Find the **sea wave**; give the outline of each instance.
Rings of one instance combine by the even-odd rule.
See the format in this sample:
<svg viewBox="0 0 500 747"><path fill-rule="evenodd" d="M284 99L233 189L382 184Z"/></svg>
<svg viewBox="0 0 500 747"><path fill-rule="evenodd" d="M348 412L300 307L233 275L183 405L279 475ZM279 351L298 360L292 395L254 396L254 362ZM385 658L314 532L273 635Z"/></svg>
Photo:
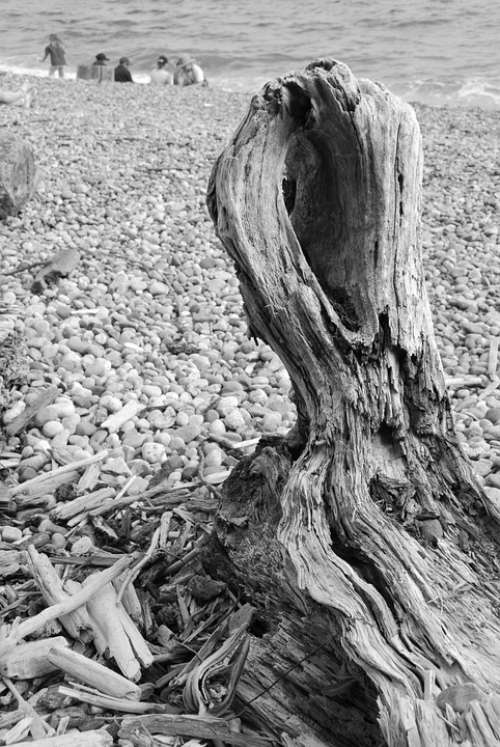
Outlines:
<svg viewBox="0 0 500 747"><path fill-rule="evenodd" d="M393 93L410 102L418 102L434 106L478 107L490 110L500 110L500 78L494 81L483 79L479 75L459 81L424 79L418 79L402 85L388 83L381 81ZM265 75L254 70L250 71L245 67L243 58L230 60L224 65L220 65L220 58L214 56L206 69L217 70L209 78L209 84L229 91L246 92L250 95L258 91L270 80L279 75ZM39 65L27 66L12 63L8 60L0 58L0 75L9 87L16 87L12 76L48 77L47 68ZM149 71L145 67L133 69L134 81L141 84L148 84L150 80ZM76 69L68 66L64 76L69 79L76 79ZM303 69L303 66L283 64L281 69L290 71ZM4 85L0 76L0 87Z"/></svg>

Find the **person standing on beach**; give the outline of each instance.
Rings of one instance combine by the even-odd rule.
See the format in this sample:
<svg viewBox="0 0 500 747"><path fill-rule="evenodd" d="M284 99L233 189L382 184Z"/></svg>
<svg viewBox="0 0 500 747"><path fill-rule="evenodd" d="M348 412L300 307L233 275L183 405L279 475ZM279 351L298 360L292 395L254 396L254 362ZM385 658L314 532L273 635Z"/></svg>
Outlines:
<svg viewBox="0 0 500 747"><path fill-rule="evenodd" d="M41 61L45 61L50 56L50 61L49 76L54 76L57 71L60 78L64 78L64 66L66 65L65 52L64 46L59 38L56 34L50 34L49 39L49 43L46 47L44 56Z"/></svg>
<svg viewBox="0 0 500 747"><path fill-rule="evenodd" d="M170 85L174 82L172 73L167 69L168 59L165 55L160 55L157 60L156 65L156 69L153 70L150 75L150 82L157 85Z"/></svg>
<svg viewBox="0 0 500 747"><path fill-rule="evenodd" d="M130 61L127 57L121 57L119 61L119 65L115 67L114 72L114 82L129 82L133 83L132 75L129 69Z"/></svg>

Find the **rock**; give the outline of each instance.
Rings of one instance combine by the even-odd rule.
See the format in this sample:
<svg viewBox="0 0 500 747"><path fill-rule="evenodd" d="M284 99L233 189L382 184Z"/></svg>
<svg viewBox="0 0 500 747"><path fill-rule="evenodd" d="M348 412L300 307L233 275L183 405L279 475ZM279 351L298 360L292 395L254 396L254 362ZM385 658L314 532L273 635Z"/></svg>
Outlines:
<svg viewBox="0 0 500 747"><path fill-rule="evenodd" d="M35 192L35 164L34 153L31 145L23 140L15 134L3 131L0 137L0 220L10 216L17 215Z"/></svg>
<svg viewBox="0 0 500 747"><path fill-rule="evenodd" d="M64 433L64 427L62 422L54 420L50 420L45 422L42 428L42 431L45 436L52 439L59 434Z"/></svg>
<svg viewBox="0 0 500 747"><path fill-rule="evenodd" d="M1 530L1 537L4 542L13 543L17 542L22 540L23 535L22 530L16 527L10 526L4 526Z"/></svg>
<svg viewBox="0 0 500 747"><path fill-rule="evenodd" d="M71 553L77 556L84 555L90 552L93 548L93 543L90 537L86 536L82 536L75 541L71 546Z"/></svg>
<svg viewBox="0 0 500 747"><path fill-rule="evenodd" d="M243 431L246 427L247 423L241 411L235 408L229 412L224 416L224 424L228 429L233 430L239 432Z"/></svg>
<svg viewBox="0 0 500 747"><path fill-rule="evenodd" d="M143 459L150 464L159 464L165 459L166 455L165 448L162 444L155 442L147 442L143 444L141 452Z"/></svg>
<svg viewBox="0 0 500 747"><path fill-rule="evenodd" d="M500 407L495 407L488 409L484 417L494 425L500 424Z"/></svg>
<svg viewBox="0 0 500 747"><path fill-rule="evenodd" d="M25 410L26 406L25 402L22 400L18 400L13 406L5 410L3 414L3 423L6 425L10 423L17 417Z"/></svg>
<svg viewBox="0 0 500 747"><path fill-rule="evenodd" d="M155 280L149 284L148 289L152 296L161 295L170 295L171 289L165 283Z"/></svg>
<svg viewBox="0 0 500 747"><path fill-rule="evenodd" d="M274 433L282 424L282 417L280 413L276 412L268 412L263 416L262 427L262 431L269 433Z"/></svg>
<svg viewBox="0 0 500 747"><path fill-rule="evenodd" d="M215 436L224 436L226 433L226 429L225 425L223 421L219 419L212 421L209 425L209 433Z"/></svg>

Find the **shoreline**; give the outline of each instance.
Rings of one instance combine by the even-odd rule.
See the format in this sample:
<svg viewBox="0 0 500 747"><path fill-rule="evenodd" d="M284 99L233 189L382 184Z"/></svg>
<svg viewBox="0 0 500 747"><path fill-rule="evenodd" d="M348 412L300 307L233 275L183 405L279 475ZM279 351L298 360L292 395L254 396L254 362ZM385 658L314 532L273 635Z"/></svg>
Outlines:
<svg viewBox="0 0 500 747"><path fill-rule="evenodd" d="M12 389L8 406L13 406L49 384L58 386L64 399L71 399L74 417L61 428L52 421L40 422L28 432L28 441L15 439L7 445L10 450L69 447L93 453L104 447L120 449L129 468L145 479L166 463L174 486L199 468L199 447L210 435L238 441L256 438L262 433L285 433L296 417L288 396L289 379L278 358L265 344L249 341L233 267L219 244L205 208L205 192L212 164L248 107L250 96L213 87L135 87L39 78L33 110L2 106L0 121L33 145L39 170L39 191L19 216L0 223L0 255L3 273L51 257L59 250L74 246L81 253L80 264L70 277L37 296L30 292L31 271L3 277L0 300L12 319L12 330L26 339L30 367L25 384ZM494 388L489 396L482 396L491 379L489 372L492 341L500 336L500 314L496 309L500 278L496 260L499 246L495 154L498 147L496 113L477 109L428 107L416 104L424 144L423 255L436 336L447 378L454 381L453 400L459 435L486 486L500 486L500 393ZM133 398L148 414L134 417L117 438L100 427L107 415ZM211 458L215 469L230 469L231 457L218 447Z"/></svg>
<svg viewBox="0 0 500 747"><path fill-rule="evenodd" d="M467 85L453 93L444 94L433 91L424 91L420 97L414 95L414 90L419 88L419 83L411 85L409 92L396 94L388 84L387 89L413 106L427 106L438 108L478 109L489 112L498 112L500 108L500 98L495 94L472 89ZM232 93L250 96L258 92L265 83L274 78L262 76L260 81L255 77L252 81L236 77L226 78L217 76L213 77L205 70L208 83L208 87ZM17 78L27 78L36 81L45 79L50 80L58 80L58 78L50 78L47 68L23 68L19 66L3 67L0 63L0 89L3 80L10 81ZM134 83L140 85L150 85L149 70L135 70L131 68ZM76 68L67 66L64 80L71 81L76 81ZM291 71L287 70L283 74Z"/></svg>

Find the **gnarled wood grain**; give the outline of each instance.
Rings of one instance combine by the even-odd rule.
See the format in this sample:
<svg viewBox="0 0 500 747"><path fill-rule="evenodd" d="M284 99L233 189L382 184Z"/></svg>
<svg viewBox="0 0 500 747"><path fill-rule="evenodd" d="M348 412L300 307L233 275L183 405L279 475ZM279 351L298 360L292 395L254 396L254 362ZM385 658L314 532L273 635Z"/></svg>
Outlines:
<svg viewBox="0 0 500 747"><path fill-rule="evenodd" d="M276 734L286 732L295 744L377 745L453 745L465 738L475 745L496 743L500 722L496 692L500 691L500 638L498 564L499 514L482 492L458 446L424 285L420 244L421 140L414 110L376 83L356 79L344 64L322 58L300 73L269 83L252 101L247 115L214 166L207 202L219 236L236 265L251 334L262 338L279 354L291 377L299 418L289 437L261 443L253 457L238 465L226 485L219 520L218 541L206 563L261 609L262 629L252 645L252 664L239 687L248 715L253 711ZM482 696L461 713L436 696L472 682Z"/></svg>

